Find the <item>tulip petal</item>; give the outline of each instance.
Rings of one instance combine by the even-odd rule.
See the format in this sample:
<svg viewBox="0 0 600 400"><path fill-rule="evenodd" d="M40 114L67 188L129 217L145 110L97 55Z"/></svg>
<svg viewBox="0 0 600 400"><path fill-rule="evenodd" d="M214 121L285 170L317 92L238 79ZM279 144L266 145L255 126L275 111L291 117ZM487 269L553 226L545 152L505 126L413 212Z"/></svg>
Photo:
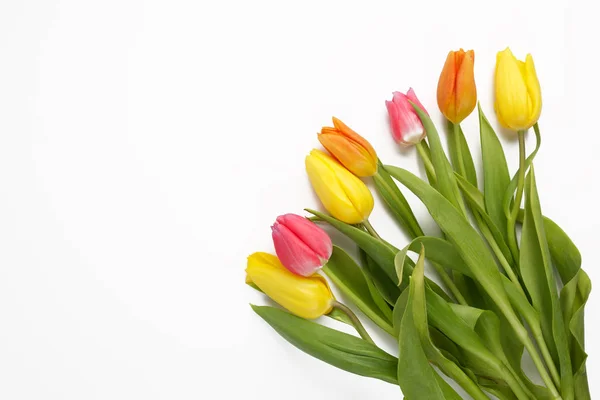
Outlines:
<svg viewBox="0 0 600 400"><path fill-rule="evenodd" d="M306 158L305 163L307 172L312 185L317 195L330 214L341 221L351 224L361 223L368 217L373 207L373 199L369 190L363 182L331 157L318 150L313 150Z"/></svg>
<svg viewBox="0 0 600 400"><path fill-rule="evenodd" d="M303 277L292 273L283 267L276 257L263 253L255 253L249 257L246 272L249 279L269 297L289 311L302 318L315 319L330 312L334 298L330 288L326 281L322 276L315 274L309 277ZM275 265L273 259L277 260Z"/></svg>
<svg viewBox="0 0 600 400"><path fill-rule="evenodd" d="M541 112L542 105L541 90L534 63L532 56L529 53L526 57L524 72L525 79L531 106L529 116L529 120L532 126L539 119Z"/></svg>
<svg viewBox="0 0 600 400"><path fill-rule="evenodd" d="M457 65L457 52L449 51L447 58L439 78L437 90L437 98L438 106L446 118L453 122L456 120L456 87Z"/></svg>
<svg viewBox="0 0 600 400"><path fill-rule="evenodd" d="M388 110L393 136L396 142L402 145L410 145L418 143L424 136L424 129L420 120L409 101L409 99L422 108L422 105L417 98L412 89L410 89L407 95L399 92L394 92L392 102L386 101L386 105Z"/></svg>
<svg viewBox="0 0 600 400"><path fill-rule="evenodd" d="M285 214L277 218L277 222L287 227L321 259L321 262L327 261L331 256L333 249L333 245L331 239L327 233L313 222L305 218L295 214Z"/></svg>
<svg viewBox="0 0 600 400"><path fill-rule="evenodd" d="M457 73L455 85L455 120L450 120L455 123L459 123L467 117L475 108L477 101L477 94L474 75L474 53L472 49L471 51L464 52Z"/></svg>
<svg viewBox="0 0 600 400"><path fill-rule="evenodd" d="M309 276L322 266L321 260L315 252L288 228L284 224L277 223L272 226L272 237L276 253L282 263L289 271L302 276Z"/></svg>
<svg viewBox="0 0 600 400"><path fill-rule="evenodd" d="M527 128L529 115L527 111L530 109L528 92L526 84L518 61L508 47L503 51L498 53L495 79L496 93L496 110L499 116L499 120L504 122L506 126L512 129L518 130Z"/></svg>

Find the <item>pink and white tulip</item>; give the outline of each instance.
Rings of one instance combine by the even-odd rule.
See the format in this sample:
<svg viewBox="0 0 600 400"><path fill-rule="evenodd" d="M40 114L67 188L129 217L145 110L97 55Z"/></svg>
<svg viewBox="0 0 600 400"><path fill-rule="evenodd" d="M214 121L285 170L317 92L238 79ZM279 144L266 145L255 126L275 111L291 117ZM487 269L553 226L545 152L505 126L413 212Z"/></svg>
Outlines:
<svg viewBox="0 0 600 400"><path fill-rule="evenodd" d="M305 218L294 214L286 214L277 217L276 221L272 227L272 236L276 253L282 264L290 271L295 274L307 277L313 274L327 262L332 253L332 241L325 231L312 222Z"/></svg>
<svg viewBox="0 0 600 400"><path fill-rule="evenodd" d="M393 137L396 142L404 146L410 146L418 143L427 135L419 117L410 103L411 102L420 107L425 112L427 112L416 96L414 91L411 87L406 94L398 92L393 92L393 99L390 101L386 101L386 106L388 111Z"/></svg>

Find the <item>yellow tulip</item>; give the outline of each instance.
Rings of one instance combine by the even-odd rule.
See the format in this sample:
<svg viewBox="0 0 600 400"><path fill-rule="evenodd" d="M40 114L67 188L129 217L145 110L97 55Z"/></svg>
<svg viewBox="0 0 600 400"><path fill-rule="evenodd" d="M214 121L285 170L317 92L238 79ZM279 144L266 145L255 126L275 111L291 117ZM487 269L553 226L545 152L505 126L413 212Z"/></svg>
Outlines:
<svg viewBox="0 0 600 400"><path fill-rule="evenodd" d="M371 192L363 182L334 159L319 150L312 150L310 154L306 157L305 164L310 181L317 195L329 213L334 217L349 224L357 224L365 221L373 210L374 202Z"/></svg>
<svg viewBox="0 0 600 400"><path fill-rule="evenodd" d="M262 290L270 298L292 313L300 317L308 319L314 319L330 313L335 299L325 278L318 274L305 277L294 274L285 268L276 256L267 253L257 252L248 257L246 272L246 283L252 283Z"/></svg>
<svg viewBox="0 0 600 400"><path fill-rule="evenodd" d="M510 49L507 48L497 54L495 81L496 102L495 107L498 118L501 124L511 129L519 131L528 129L536 123L540 116L542 104L541 91L532 56L528 53L525 62L516 59Z"/></svg>

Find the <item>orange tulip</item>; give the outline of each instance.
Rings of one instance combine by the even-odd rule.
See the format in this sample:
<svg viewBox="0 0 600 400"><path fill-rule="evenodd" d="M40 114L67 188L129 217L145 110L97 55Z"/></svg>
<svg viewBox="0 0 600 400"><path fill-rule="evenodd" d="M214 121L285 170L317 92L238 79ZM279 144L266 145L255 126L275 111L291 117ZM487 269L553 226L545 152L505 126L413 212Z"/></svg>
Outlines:
<svg viewBox="0 0 600 400"><path fill-rule="evenodd" d="M375 151L368 141L351 129L338 119L334 117L332 117L334 127L323 127L318 137L321 143L340 163L357 176L362 177L373 176L377 171L377 164L378 158Z"/></svg>
<svg viewBox="0 0 600 400"><path fill-rule="evenodd" d="M458 51L450 51L447 58L439 79L437 91L437 97L438 105L441 111L447 119L456 124L460 123L463 120L474 110L477 100L477 95L474 77L474 54L473 50L465 51L461 49Z"/></svg>

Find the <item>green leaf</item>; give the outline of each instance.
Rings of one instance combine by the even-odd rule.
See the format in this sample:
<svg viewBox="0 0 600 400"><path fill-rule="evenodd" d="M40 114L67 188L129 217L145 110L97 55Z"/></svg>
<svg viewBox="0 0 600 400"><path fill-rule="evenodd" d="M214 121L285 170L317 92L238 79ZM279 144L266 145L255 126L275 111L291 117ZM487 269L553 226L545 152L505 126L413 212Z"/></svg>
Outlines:
<svg viewBox="0 0 600 400"><path fill-rule="evenodd" d="M375 238L363 231L353 226L340 221L332 217L314 210L306 209L306 211L312 213L328 223L354 241L374 262L371 266L378 266L396 286L400 283L396 274L394 260L398 250L390 244L384 241ZM428 279L427 282L436 292L445 298L449 299L448 295L434 282ZM412 272L412 266L407 270Z"/></svg>
<svg viewBox="0 0 600 400"><path fill-rule="evenodd" d="M588 276L581 268L581 254L575 245L564 231L551 219L544 216L543 220L549 249L553 263L557 270L564 285L560 295L561 306L565 322L570 330L568 340L574 377L575 399L590 399L585 362L587 357L584 342L584 308L591 291L591 283ZM524 218L524 210L520 211L519 218L522 222Z"/></svg>
<svg viewBox="0 0 600 400"><path fill-rule="evenodd" d="M422 246L425 248L426 258L431 261L460 272L467 275L472 274L458 253L453 245L444 239L428 236L422 236L414 239L404 248L398 252L395 259L396 269L398 271L401 265L406 264L406 255L408 251L419 252Z"/></svg>
<svg viewBox="0 0 600 400"><path fill-rule="evenodd" d="M474 278L495 302L514 328L524 330L518 318L511 307L501 279L501 275L495 261L486 244L475 229L471 226L467 219L446 199L437 191L414 175L403 169L391 166L385 166L390 175L399 181L421 199L434 219L458 252L470 271L470 275Z"/></svg>
<svg viewBox="0 0 600 400"><path fill-rule="evenodd" d="M510 265L513 265L513 259L512 254L506 242L504 231L506 229L501 229L496 224L492 218L487 212L485 208L485 202L483 194L474 186L459 175L457 175L457 181L474 214L478 217L477 220L478 224L483 233L485 227L481 226L483 222L489 230L491 237L485 239L494 240L504 257ZM501 226L506 227L506 224ZM482 221L479 220L480 217Z"/></svg>
<svg viewBox="0 0 600 400"><path fill-rule="evenodd" d="M426 132L430 148L431 156L431 160L435 170L437 183L436 188L453 206L464 213L464 206L456 183L453 169L445 153L438 133L436 128L428 114L421 110L419 106L412 104L421 121ZM389 169L385 167L392 176L394 176Z"/></svg>
<svg viewBox="0 0 600 400"><path fill-rule="evenodd" d="M280 309L266 306L252 306L253 310L278 332L282 337L301 350L317 358L343 370L362 376L375 378L394 384L398 383L396 375L398 360L377 347L357 337L322 326L314 322L305 320Z"/></svg>
<svg viewBox="0 0 600 400"><path fill-rule="evenodd" d="M557 287L552 266L550 253L547 243L543 220L536 185L533 165L527 177L525 188L525 210L520 249L520 268L523 281L531 297L534 308L539 312L543 335L555 362L559 368L561 379L561 394L565 400L574 398L574 391L572 369L565 326L557 292Z"/></svg>
<svg viewBox="0 0 600 400"><path fill-rule="evenodd" d="M458 166L461 161L465 170L465 174L464 178L476 187L478 186L476 170L470 150L463 131L459 124L455 129L453 122L448 121L448 128L449 134L448 147L451 161L455 171L457 171L460 175L460 170ZM460 152L458 151L456 134L458 137L458 141L460 144Z"/></svg>
<svg viewBox="0 0 600 400"><path fill-rule="evenodd" d="M364 273L370 278L370 280L387 303L393 306L400 295L400 289L389 277L363 249L359 249L359 252Z"/></svg>
<svg viewBox="0 0 600 400"><path fill-rule="evenodd" d="M378 171L373 177L376 189L390 210L393 217L411 238L418 236L422 236L423 232L410 206L402 193L381 163L381 161L378 161Z"/></svg>
<svg viewBox="0 0 600 400"><path fill-rule="evenodd" d="M339 309L337 308L333 308L331 312L328 314L326 316L340 322L353 326L353 323L349 316Z"/></svg>
<svg viewBox="0 0 600 400"><path fill-rule="evenodd" d="M562 281L565 285L575 277L581 267L582 260L581 255L578 249L569 237L555 222L548 218L544 217L543 220L550 253Z"/></svg>
<svg viewBox="0 0 600 400"><path fill-rule="evenodd" d="M363 272L356 262L345 252L341 248L334 246L332 255L323 269L325 273L341 291L345 295L368 317L383 330L393 335L392 318L392 311L378 292L370 288L369 283Z"/></svg>
<svg viewBox="0 0 600 400"><path fill-rule="evenodd" d="M503 209L503 202L506 191L510 182L510 176L503 148L499 139L483 112L479 104L478 105L480 132L484 178L484 190L485 208L491 219L498 228L501 228L501 235L506 241L506 233L507 219Z"/></svg>
<svg viewBox="0 0 600 400"><path fill-rule="evenodd" d="M421 337L427 329L426 312L423 312L424 302L424 297L416 299L415 283L411 280L409 287L409 292L399 331L398 381L404 395L410 399L446 400L445 391L451 392L441 383L436 372L429 364L427 355L421 342ZM422 273L424 261L421 257L414 271L415 277ZM456 398L461 399L456 393Z"/></svg>
<svg viewBox="0 0 600 400"><path fill-rule="evenodd" d="M570 334L568 340L572 362L572 366L574 375L576 398L586 399L590 398L589 389L587 381L586 361L587 355L585 351L584 328L584 308L591 291L591 282L587 274L581 268L575 277L563 287L560 298L563 315L568 324Z"/></svg>

